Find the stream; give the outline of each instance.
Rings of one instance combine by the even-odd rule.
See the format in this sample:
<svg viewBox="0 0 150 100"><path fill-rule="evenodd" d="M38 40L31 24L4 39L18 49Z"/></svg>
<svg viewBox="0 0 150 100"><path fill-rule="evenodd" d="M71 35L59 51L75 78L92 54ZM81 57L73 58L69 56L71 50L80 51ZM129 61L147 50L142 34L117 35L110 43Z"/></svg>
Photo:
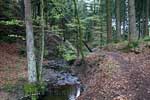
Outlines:
<svg viewBox="0 0 150 100"><path fill-rule="evenodd" d="M54 91L50 93L48 93L39 100L76 100L76 99L80 94L80 87L72 86L62 86L58 88L54 87L56 88L52 90Z"/></svg>
<svg viewBox="0 0 150 100"><path fill-rule="evenodd" d="M58 59L56 60L51 60L45 65L43 65L43 73L42 71L43 81L47 84L46 87L45 92L41 94L41 93L36 94L39 96L38 100L76 100L80 95L82 89L81 87L83 86L80 82L79 78L75 75L72 72L69 65L66 61ZM31 100L30 98L30 94L29 96L25 96L18 99L20 100Z"/></svg>
<svg viewBox="0 0 150 100"><path fill-rule="evenodd" d="M69 68L69 66L66 61L62 60L58 59L60 60L53 60L49 61L47 65L44 66L43 74L43 78L46 83L48 83L47 90L44 96L41 97L40 100L75 100L80 96L81 88L81 84L78 77L71 72Z"/></svg>

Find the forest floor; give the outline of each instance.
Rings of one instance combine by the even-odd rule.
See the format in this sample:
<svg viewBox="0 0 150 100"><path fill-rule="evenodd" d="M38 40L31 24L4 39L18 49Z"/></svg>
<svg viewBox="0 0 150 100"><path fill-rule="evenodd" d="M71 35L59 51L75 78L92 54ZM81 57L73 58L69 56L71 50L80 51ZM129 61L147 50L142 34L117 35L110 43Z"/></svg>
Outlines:
<svg viewBox="0 0 150 100"><path fill-rule="evenodd" d="M16 87L19 82L23 80L26 80L27 78L27 70L26 63L27 65L26 58L20 55L19 53L19 49L21 45L17 43L0 43L0 100L17 100L14 98L15 94L14 87Z"/></svg>
<svg viewBox="0 0 150 100"><path fill-rule="evenodd" d="M76 66L74 70L79 76L80 77L82 82L85 86L85 90L81 95L78 100L150 100L150 48L144 46L142 52L141 52L137 54L133 52L130 52L126 53L119 50L108 50L108 48L107 48L103 50L98 50L90 54L86 57L85 58L85 63L83 64L78 64L79 60L78 62L77 60L75 64ZM0 87L4 86L3 87L8 90L11 90L11 85L19 82L19 80L26 79L27 77L27 72L26 61L25 57L21 56L19 53L20 44L14 43L10 44L6 43L0 43ZM1 100L14 100L9 96L8 92L5 92L0 90L0 96Z"/></svg>
<svg viewBox="0 0 150 100"><path fill-rule="evenodd" d="M83 70L81 71L85 72L81 74L81 72L79 75L83 83L86 87L85 90L79 98L78 100L150 100L150 48L148 47L144 47L142 52L137 54L133 52L129 52L127 53L120 51L106 51L108 50L102 51L98 51L91 54L87 57L86 57L85 61L86 63L81 66L80 66Z"/></svg>
<svg viewBox="0 0 150 100"><path fill-rule="evenodd" d="M18 80L23 79L25 78L27 74L27 70L26 66L27 62L26 63L26 58L20 55L19 52L20 44L14 43L8 44L10 43L0 43L0 86L6 85L7 83L7 85L11 84L15 84Z"/></svg>

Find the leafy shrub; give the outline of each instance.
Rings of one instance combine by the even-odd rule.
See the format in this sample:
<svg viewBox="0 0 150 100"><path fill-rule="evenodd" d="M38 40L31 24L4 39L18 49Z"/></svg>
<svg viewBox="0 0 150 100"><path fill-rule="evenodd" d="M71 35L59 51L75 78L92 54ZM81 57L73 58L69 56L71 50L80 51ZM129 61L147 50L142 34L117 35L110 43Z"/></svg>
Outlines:
<svg viewBox="0 0 150 100"><path fill-rule="evenodd" d="M6 42L11 43L16 42L16 38L15 37L11 37L2 35L0 35L0 42Z"/></svg>
<svg viewBox="0 0 150 100"><path fill-rule="evenodd" d="M129 44L128 45L129 48L135 48L139 46L139 41L134 41L136 42L132 42Z"/></svg>
<svg viewBox="0 0 150 100"><path fill-rule="evenodd" d="M63 58L67 61L70 61L76 59L77 55L76 57L76 50L75 49L70 42L66 41L65 43L58 46L58 50L59 52L58 53L59 57Z"/></svg>
<svg viewBox="0 0 150 100"><path fill-rule="evenodd" d="M144 41L150 41L150 36L146 36L145 38L144 36Z"/></svg>
<svg viewBox="0 0 150 100"><path fill-rule="evenodd" d="M4 91L9 92L13 92L13 91L15 88L16 87L11 84L5 84L3 88Z"/></svg>
<svg viewBox="0 0 150 100"><path fill-rule="evenodd" d="M124 44L125 46L124 45L122 49L119 49L124 52L130 52L132 49L134 51L138 46L139 48L140 41L136 41L134 42L128 43L128 41L124 41L122 45Z"/></svg>
<svg viewBox="0 0 150 100"><path fill-rule="evenodd" d="M32 100L37 100L39 95L39 93L44 93L45 89L45 85L46 87L45 83L37 83L39 84L33 83L28 83L24 85L24 91L25 95L30 97L31 99Z"/></svg>
<svg viewBox="0 0 150 100"><path fill-rule="evenodd" d="M19 54L25 57L26 55L26 48L24 47L20 47L19 50Z"/></svg>
<svg viewBox="0 0 150 100"><path fill-rule="evenodd" d="M13 19L9 21L0 21L0 24L9 25L17 25L22 26L23 24L23 22L19 20Z"/></svg>

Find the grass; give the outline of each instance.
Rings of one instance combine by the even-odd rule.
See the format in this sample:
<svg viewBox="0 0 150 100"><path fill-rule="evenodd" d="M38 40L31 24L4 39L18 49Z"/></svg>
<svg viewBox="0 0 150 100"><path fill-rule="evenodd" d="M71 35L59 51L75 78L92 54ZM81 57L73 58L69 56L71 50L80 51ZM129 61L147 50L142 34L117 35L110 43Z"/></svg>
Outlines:
<svg viewBox="0 0 150 100"><path fill-rule="evenodd" d="M150 41L150 36L146 36L145 38L144 36L144 41Z"/></svg>
<svg viewBox="0 0 150 100"><path fill-rule="evenodd" d="M5 25L15 25L22 26L23 24L23 22L19 20L13 19L9 21L0 21L0 24Z"/></svg>

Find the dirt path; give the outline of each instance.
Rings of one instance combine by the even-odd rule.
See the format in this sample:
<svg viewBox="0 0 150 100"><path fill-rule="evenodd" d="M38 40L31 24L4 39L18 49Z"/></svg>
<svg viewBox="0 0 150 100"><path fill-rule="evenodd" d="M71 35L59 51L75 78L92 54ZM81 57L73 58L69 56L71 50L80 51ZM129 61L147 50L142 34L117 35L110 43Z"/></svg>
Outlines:
<svg viewBox="0 0 150 100"><path fill-rule="evenodd" d="M150 61L150 55L145 56L144 58L139 56L138 55L136 59L135 56L125 55L123 55L119 53L114 52L110 52L106 54L109 56L110 56L119 63L120 67L120 69L121 71L117 73L119 77L117 77L116 76L117 80L113 80L116 81L118 81L119 78L119 80L125 79L127 81L124 81L121 85L125 84L126 82L126 89L122 89L124 90L123 92L119 90L121 96L122 94L124 95L130 100L150 100L150 79L149 75L150 70L144 68L148 68L150 67L150 63L148 61L148 60ZM143 64L148 63L149 63L149 64L145 65ZM148 73L145 71L146 69L148 72Z"/></svg>
<svg viewBox="0 0 150 100"><path fill-rule="evenodd" d="M108 67L108 63L113 62L113 63L116 62L116 66L120 66L115 69L116 71L109 75L107 70L102 70L104 69L99 70L100 67L97 66L92 68L87 74L88 77L82 79L86 79L82 82L84 83L89 87L81 96L79 99L80 100L150 100L150 53L140 54L129 53L115 52L105 52L105 56L106 61L102 62L100 61L101 66L104 68ZM100 71L94 72L90 72L93 73L95 74L93 75L89 75L89 72L92 71L93 68ZM107 64L102 64L102 63L106 63ZM92 59L91 62L93 63Z"/></svg>

